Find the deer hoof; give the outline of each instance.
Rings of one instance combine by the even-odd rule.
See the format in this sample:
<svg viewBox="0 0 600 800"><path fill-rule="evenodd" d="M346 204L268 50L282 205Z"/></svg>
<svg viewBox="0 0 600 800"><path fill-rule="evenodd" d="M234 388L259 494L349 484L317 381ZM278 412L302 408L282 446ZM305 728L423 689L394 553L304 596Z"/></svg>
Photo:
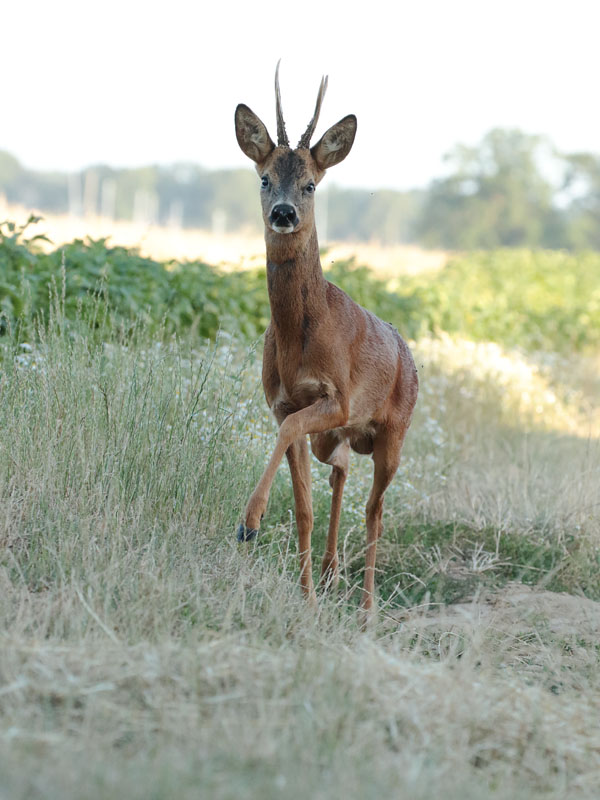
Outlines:
<svg viewBox="0 0 600 800"><path fill-rule="evenodd" d="M237 539L239 542L250 541L256 537L258 533L258 529L247 528L243 522L239 526L237 533Z"/></svg>

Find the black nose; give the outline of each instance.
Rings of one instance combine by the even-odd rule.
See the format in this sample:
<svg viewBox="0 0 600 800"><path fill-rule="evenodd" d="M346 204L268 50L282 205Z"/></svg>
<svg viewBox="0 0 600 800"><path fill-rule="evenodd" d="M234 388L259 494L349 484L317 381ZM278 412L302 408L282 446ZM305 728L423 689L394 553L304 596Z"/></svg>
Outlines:
<svg viewBox="0 0 600 800"><path fill-rule="evenodd" d="M290 204L278 204L273 207L270 217L270 224L285 227L296 224L298 220L295 209Z"/></svg>

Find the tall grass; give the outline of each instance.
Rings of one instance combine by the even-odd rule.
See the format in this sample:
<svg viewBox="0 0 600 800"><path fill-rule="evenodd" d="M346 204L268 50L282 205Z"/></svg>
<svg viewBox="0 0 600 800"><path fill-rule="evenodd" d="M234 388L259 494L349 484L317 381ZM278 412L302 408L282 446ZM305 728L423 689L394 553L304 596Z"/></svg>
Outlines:
<svg viewBox="0 0 600 800"><path fill-rule="evenodd" d="M399 474L389 492L379 553L379 616L369 633L360 633L353 611L365 547L363 512L371 468L369 459L353 460L342 521L342 584L339 594L322 598L316 617L299 596L290 478L280 469L258 544L237 546L234 528L273 443L274 430L261 397L257 349L224 335L214 344L138 331L124 339L114 327L88 329L65 319L57 299L47 326L2 339L0 402L0 796L14 798L143 798L408 797L595 797L600 776L600 631L577 620L560 634L538 609L505 626L474 616L461 625L431 615L437 604L470 597L519 580L593 599L599 597L600 537L597 497L600 457L582 377L579 390L558 366L450 339L415 343L423 390ZM314 463L315 563L323 547L329 499L326 469Z"/></svg>

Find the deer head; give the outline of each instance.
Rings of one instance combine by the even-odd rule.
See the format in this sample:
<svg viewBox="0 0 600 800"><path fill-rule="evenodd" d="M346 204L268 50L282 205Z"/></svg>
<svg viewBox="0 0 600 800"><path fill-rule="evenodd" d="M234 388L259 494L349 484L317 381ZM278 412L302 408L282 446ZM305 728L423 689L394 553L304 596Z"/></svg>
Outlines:
<svg viewBox="0 0 600 800"><path fill-rule="evenodd" d="M315 189L328 168L340 163L350 152L356 133L357 121L355 115L348 115L330 128L314 146L310 147L310 141L315 130L327 84L327 77L322 79L313 116L306 130L295 149L290 147L283 118L279 85L279 62L275 74L277 132L278 143L276 147L270 136L265 125L249 107L243 104L237 106L235 114L235 125L237 140L243 152L255 162L257 171L261 179L261 200L263 217L266 228L283 235L311 231L314 227L314 197Z"/></svg>

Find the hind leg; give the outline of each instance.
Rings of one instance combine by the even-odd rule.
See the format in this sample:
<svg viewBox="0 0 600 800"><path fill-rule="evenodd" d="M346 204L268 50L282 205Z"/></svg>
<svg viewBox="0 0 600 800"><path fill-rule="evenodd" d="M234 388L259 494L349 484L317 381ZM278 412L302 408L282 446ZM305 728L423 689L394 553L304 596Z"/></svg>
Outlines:
<svg viewBox="0 0 600 800"><path fill-rule="evenodd" d="M332 498L327 541L322 563L320 583L321 588L333 588L337 585L339 578L339 562L337 548L338 534L344 487L348 472L350 447L347 440L341 440L330 433L326 433L311 437L311 446L314 454L319 460L332 466L332 470L329 480L332 491Z"/></svg>
<svg viewBox="0 0 600 800"><path fill-rule="evenodd" d="M360 607L363 613L363 621L365 622L372 607L374 594L374 583L377 539L382 535L382 519L384 494L395 474L399 465L402 446L407 427L396 431L384 430L374 440L373 454L374 468L374 478L366 509L367 543L363 591Z"/></svg>

